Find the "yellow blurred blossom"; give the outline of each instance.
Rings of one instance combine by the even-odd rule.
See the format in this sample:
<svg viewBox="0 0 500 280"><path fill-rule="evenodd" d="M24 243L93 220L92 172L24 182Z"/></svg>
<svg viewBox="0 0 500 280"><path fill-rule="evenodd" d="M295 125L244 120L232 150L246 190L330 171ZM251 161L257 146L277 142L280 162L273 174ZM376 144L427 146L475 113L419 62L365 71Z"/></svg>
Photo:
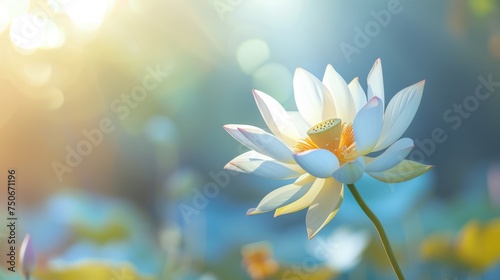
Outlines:
<svg viewBox="0 0 500 280"><path fill-rule="evenodd" d="M35 278L41 280L90 280L88 279L97 280L107 280L114 279L118 280L122 279L145 280L152 280L155 278L147 277L143 277L138 274L133 267L129 265L113 266L101 261L88 261L74 265L57 268L43 269L36 270L34 274Z"/></svg>
<svg viewBox="0 0 500 280"><path fill-rule="evenodd" d="M76 223L72 226L75 236L78 240L89 240L98 244L105 244L109 242L123 240L128 238L130 233L124 224L114 221L101 228L93 228L83 223Z"/></svg>
<svg viewBox="0 0 500 280"><path fill-rule="evenodd" d="M469 5L474 14L481 17L481 16L485 16L492 13L495 9L495 1L493 0L469 0Z"/></svg>
<svg viewBox="0 0 500 280"><path fill-rule="evenodd" d="M478 272L484 271L496 264L500 259L500 217L487 223L482 224L476 220L469 221L464 227L456 238L448 234L439 234L433 235L426 239L421 245L421 255L425 260L438 261L444 262L459 266L464 267L473 271Z"/></svg>
<svg viewBox="0 0 500 280"><path fill-rule="evenodd" d="M279 267L278 263L272 258L272 252L269 244L265 243L256 243L247 245L242 248L243 263L252 279L256 280L265 279L268 277L274 275L278 271Z"/></svg>

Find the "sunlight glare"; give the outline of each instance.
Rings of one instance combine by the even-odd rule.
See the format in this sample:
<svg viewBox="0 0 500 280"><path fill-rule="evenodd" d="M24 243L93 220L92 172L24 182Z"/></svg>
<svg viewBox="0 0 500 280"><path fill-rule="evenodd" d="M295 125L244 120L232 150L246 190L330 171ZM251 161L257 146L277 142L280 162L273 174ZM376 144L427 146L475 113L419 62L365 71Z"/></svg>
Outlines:
<svg viewBox="0 0 500 280"><path fill-rule="evenodd" d="M69 3L65 8L67 14L75 25L79 28L86 31L95 31L100 27L104 20L106 16L112 9L115 3L115 0L74 0Z"/></svg>
<svg viewBox="0 0 500 280"><path fill-rule="evenodd" d="M2 33L8 26L11 20L15 19L14 18L27 12L30 4L30 0L0 0L0 33Z"/></svg>
<svg viewBox="0 0 500 280"><path fill-rule="evenodd" d="M17 48L22 51L33 51L37 49L42 46L45 40L46 32L46 24L42 23L36 15L29 13L23 15L15 18L12 22L10 26L10 37L12 41Z"/></svg>
<svg viewBox="0 0 500 280"><path fill-rule="evenodd" d="M50 19L46 25L46 34L45 39L43 45L44 48L56 48L62 46L66 40L66 37L62 30L52 21Z"/></svg>

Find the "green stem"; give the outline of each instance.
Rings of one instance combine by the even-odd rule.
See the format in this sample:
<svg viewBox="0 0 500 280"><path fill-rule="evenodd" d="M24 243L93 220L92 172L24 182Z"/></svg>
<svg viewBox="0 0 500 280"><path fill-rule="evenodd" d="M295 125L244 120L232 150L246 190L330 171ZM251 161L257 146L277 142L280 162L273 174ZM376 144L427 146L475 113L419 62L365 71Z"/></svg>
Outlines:
<svg viewBox="0 0 500 280"><path fill-rule="evenodd" d="M347 184L351 192L359 205L372 222L376 228L382 242L385 250L393 269L399 280L403 280L405 279L403 274L396 259L388 239L384 229L381 223L374 213L370 209L367 204L366 204L357 190L354 184Z"/></svg>

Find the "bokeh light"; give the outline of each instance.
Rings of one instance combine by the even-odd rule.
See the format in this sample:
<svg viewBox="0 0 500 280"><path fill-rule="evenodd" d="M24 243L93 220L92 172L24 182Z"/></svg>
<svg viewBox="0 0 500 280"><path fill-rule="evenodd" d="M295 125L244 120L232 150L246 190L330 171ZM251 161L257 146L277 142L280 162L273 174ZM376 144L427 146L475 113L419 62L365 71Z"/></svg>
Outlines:
<svg viewBox="0 0 500 280"><path fill-rule="evenodd" d="M277 100L281 102L287 101L292 95L293 90L292 87L292 73L284 66L279 64L271 63L267 63L257 69L253 74L253 82L252 84L253 88L258 89L264 92L269 93Z"/></svg>
<svg viewBox="0 0 500 280"><path fill-rule="evenodd" d="M261 40L257 39L251 39L244 42L238 47L237 52L237 59L240 66L243 71L248 74L252 74L257 68L270 59L270 51L267 43Z"/></svg>

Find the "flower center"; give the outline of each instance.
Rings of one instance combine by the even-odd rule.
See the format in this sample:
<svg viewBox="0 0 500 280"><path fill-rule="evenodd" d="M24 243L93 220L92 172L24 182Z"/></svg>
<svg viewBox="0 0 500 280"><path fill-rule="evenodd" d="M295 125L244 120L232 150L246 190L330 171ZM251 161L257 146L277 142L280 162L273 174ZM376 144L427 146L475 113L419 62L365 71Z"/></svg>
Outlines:
<svg viewBox="0 0 500 280"><path fill-rule="evenodd" d="M343 162L350 160L355 156L356 146L354 134L351 124L342 123L340 119L328 119L314 126L307 131L308 137L300 140L295 147L295 152L303 152L308 150L320 148L328 150L335 154L340 161Z"/></svg>

